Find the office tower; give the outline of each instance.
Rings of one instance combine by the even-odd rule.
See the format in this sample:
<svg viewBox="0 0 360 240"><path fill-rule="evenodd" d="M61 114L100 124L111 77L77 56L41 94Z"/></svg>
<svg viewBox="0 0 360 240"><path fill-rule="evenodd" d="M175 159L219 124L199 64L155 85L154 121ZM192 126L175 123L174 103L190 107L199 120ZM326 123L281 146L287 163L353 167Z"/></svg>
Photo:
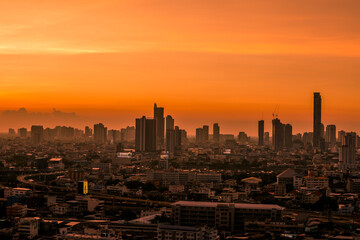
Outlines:
<svg viewBox="0 0 360 240"><path fill-rule="evenodd" d="M204 132L203 128L197 128L196 131L196 144L202 144L203 142L204 137L204 133L202 132Z"/></svg>
<svg viewBox="0 0 360 240"><path fill-rule="evenodd" d="M259 122L258 120L258 144L259 146L263 146L264 144L264 120L260 120Z"/></svg>
<svg viewBox="0 0 360 240"><path fill-rule="evenodd" d="M188 144L187 134L186 130L182 129L180 130L181 134L181 145L184 146Z"/></svg>
<svg viewBox="0 0 360 240"><path fill-rule="evenodd" d="M203 142L207 143L209 140L209 126L207 125L203 125Z"/></svg>
<svg viewBox="0 0 360 240"><path fill-rule="evenodd" d="M351 132L349 133L344 133L346 134L342 136L342 141L341 146L339 149L339 168L342 172L343 171L353 170L357 168L356 155L356 134L355 132Z"/></svg>
<svg viewBox="0 0 360 240"><path fill-rule="evenodd" d="M33 125L31 128L31 139L33 144L38 144L42 142L43 140L44 135L44 131L43 126L39 125Z"/></svg>
<svg viewBox="0 0 360 240"><path fill-rule="evenodd" d="M274 151L281 151L284 145L284 126L278 118L276 118L272 120L272 147Z"/></svg>
<svg viewBox="0 0 360 240"><path fill-rule="evenodd" d="M154 107L154 118L156 121L156 144L158 149L161 149L164 144L164 120L165 122L164 115L164 108L160 107L157 107L157 105L155 102Z"/></svg>
<svg viewBox="0 0 360 240"><path fill-rule="evenodd" d="M292 146L292 125L288 124L285 124L284 127L284 146L287 148L291 148Z"/></svg>
<svg viewBox="0 0 360 240"><path fill-rule="evenodd" d="M93 137L95 142L98 143L105 143L107 139L107 128L101 123L94 125L94 133Z"/></svg>
<svg viewBox="0 0 360 240"><path fill-rule="evenodd" d="M313 120L313 146L316 148L320 146L321 132L321 97L319 92L315 92L314 95L314 101Z"/></svg>
<svg viewBox="0 0 360 240"><path fill-rule="evenodd" d="M88 126L86 126L85 129L85 137L88 138L92 136L92 129Z"/></svg>
<svg viewBox="0 0 360 240"><path fill-rule="evenodd" d="M135 140L135 127L133 126L127 126L126 128L122 128L120 131L120 141L123 142L134 142Z"/></svg>
<svg viewBox="0 0 360 240"><path fill-rule="evenodd" d="M44 132L43 137L45 141L54 141L55 139L55 129L46 128L43 132Z"/></svg>
<svg viewBox="0 0 360 240"><path fill-rule="evenodd" d="M215 143L219 143L220 139L220 128L218 123L214 123L213 126L213 140Z"/></svg>
<svg viewBox="0 0 360 240"><path fill-rule="evenodd" d="M156 145L157 139L156 141L157 136L156 125L156 119L148 119L144 116L141 118L136 119L135 136L135 150L138 152L154 152L157 150Z"/></svg>
<svg viewBox="0 0 360 240"><path fill-rule="evenodd" d="M343 136L345 135L345 131L343 130L339 131L338 132L338 140L336 140L340 143L342 143Z"/></svg>
<svg viewBox="0 0 360 240"><path fill-rule="evenodd" d="M332 147L336 145L336 126L334 125L327 125L326 130L326 138L325 138L327 143L328 143L330 144L328 145Z"/></svg>
<svg viewBox="0 0 360 240"><path fill-rule="evenodd" d="M27 128L19 128L18 131L18 135L22 138L26 138L27 136Z"/></svg>
<svg viewBox="0 0 360 240"><path fill-rule="evenodd" d="M173 129L167 129L166 132L166 151L170 153L171 154L173 154L175 151L175 130Z"/></svg>
<svg viewBox="0 0 360 240"><path fill-rule="evenodd" d="M170 129L174 129L174 119L171 117L173 116L167 115L166 120L166 130Z"/></svg>
<svg viewBox="0 0 360 240"><path fill-rule="evenodd" d="M177 126L175 126L175 149L177 150L181 150L182 143L181 134L181 129Z"/></svg>
<svg viewBox="0 0 360 240"><path fill-rule="evenodd" d="M264 141L265 145L270 145L270 136L269 132L265 132L264 135Z"/></svg>

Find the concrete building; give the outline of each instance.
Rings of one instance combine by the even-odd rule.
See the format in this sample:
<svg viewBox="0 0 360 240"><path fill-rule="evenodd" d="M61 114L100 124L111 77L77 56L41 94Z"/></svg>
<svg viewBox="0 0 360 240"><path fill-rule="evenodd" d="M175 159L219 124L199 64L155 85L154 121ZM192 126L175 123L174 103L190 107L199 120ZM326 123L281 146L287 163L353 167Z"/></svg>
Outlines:
<svg viewBox="0 0 360 240"><path fill-rule="evenodd" d="M260 221L270 220L274 221L281 220L284 208L277 205L265 204L256 204L234 203L203 202L186 201L180 201L172 204L172 220L173 224L186 226L205 225L210 227L221 228L233 232L243 232L245 221L255 220Z"/></svg>
<svg viewBox="0 0 360 240"><path fill-rule="evenodd" d="M314 148L316 148L320 147L321 131L321 100L322 102L321 96L319 92L314 92L314 96L313 115L313 144Z"/></svg>
<svg viewBox="0 0 360 240"><path fill-rule="evenodd" d="M136 119L136 127L135 146L135 150L138 152L155 152L157 149L157 140L156 119L148 119L144 116L141 118Z"/></svg>
<svg viewBox="0 0 360 240"><path fill-rule="evenodd" d="M258 144L259 146L263 146L264 144L264 120L260 120L259 122L258 120Z"/></svg>

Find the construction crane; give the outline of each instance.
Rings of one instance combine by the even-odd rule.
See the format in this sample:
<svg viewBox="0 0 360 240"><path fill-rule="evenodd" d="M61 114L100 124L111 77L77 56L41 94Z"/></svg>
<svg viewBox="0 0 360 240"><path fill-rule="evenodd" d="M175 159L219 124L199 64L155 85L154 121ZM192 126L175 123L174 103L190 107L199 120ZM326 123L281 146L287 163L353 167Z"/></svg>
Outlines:
<svg viewBox="0 0 360 240"><path fill-rule="evenodd" d="M275 107L273 114L272 113L273 119L278 117L279 108L279 104L278 103Z"/></svg>

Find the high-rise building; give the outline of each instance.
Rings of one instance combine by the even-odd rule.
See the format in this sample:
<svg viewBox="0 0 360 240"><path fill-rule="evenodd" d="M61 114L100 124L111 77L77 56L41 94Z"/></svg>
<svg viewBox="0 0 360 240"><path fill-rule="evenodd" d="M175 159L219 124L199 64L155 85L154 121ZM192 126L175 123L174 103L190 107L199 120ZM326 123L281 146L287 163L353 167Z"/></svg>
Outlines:
<svg viewBox="0 0 360 240"><path fill-rule="evenodd" d="M203 128L197 128L196 131L196 144L202 144L203 142L204 137L204 133L202 132L204 132Z"/></svg>
<svg viewBox="0 0 360 240"><path fill-rule="evenodd" d="M272 147L274 151L281 151L284 145L284 126L278 118L276 118L272 120Z"/></svg>
<svg viewBox="0 0 360 240"><path fill-rule="evenodd" d="M85 137L88 138L92 136L92 129L88 126L86 126L85 129Z"/></svg>
<svg viewBox="0 0 360 240"><path fill-rule="evenodd" d="M172 154L175 152L175 130L173 129L167 129L166 132L166 151Z"/></svg>
<svg viewBox="0 0 360 240"><path fill-rule="evenodd" d="M218 123L214 123L213 126L213 140L215 143L219 143L220 139L220 128Z"/></svg>
<svg viewBox="0 0 360 240"><path fill-rule="evenodd" d="M94 125L94 141L97 143L105 143L107 139L107 128L101 123Z"/></svg>
<svg viewBox="0 0 360 240"><path fill-rule="evenodd" d="M157 138L156 140L157 135L156 126L156 119L148 119L144 116L141 118L136 119L135 136L135 150L138 152L154 152L157 150L156 146Z"/></svg>
<svg viewBox="0 0 360 240"><path fill-rule="evenodd" d="M154 118L156 121L156 144L158 149L161 149L164 144L164 121L165 123L164 114L164 108L162 107L157 107L157 105L155 102L154 107Z"/></svg>
<svg viewBox="0 0 360 240"><path fill-rule="evenodd" d="M336 140L340 143L342 143L343 136L345 135L345 131L343 130L339 131L338 132L338 140Z"/></svg>
<svg viewBox="0 0 360 240"><path fill-rule="evenodd" d="M127 126L126 128L122 128L120 132L120 138L121 142L134 142L135 140L135 127L133 126Z"/></svg>
<svg viewBox="0 0 360 240"><path fill-rule="evenodd" d="M181 130L178 126L175 126L175 150L181 150L182 143Z"/></svg>
<svg viewBox="0 0 360 240"><path fill-rule="evenodd" d="M358 165L356 161L356 133L354 132L350 132L342 136L342 141L341 146L339 149L339 169L342 171L350 171L356 169Z"/></svg>
<svg viewBox="0 0 360 240"><path fill-rule="evenodd" d="M186 130L182 129L180 130L181 134L180 132L181 136L181 145L183 146L188 144L187 134Z"/></svg>
<svg viewBox="0 0 360 240"><path fill-rule="evenodd" d="M203 140L206 144L209 140L209 126L207 125L203 125Z"/></svg>
<svg viewBox="0 0 360 240"><path fill-rule="evenodd" d="M290 124L285 124L284 127L284 146L287 148L291 148L292 146L292 125Z"/></svg>
<svg viewBox="0 0 360 240"><path fill-rule="evenodd" d="M19 128L18 131L18 135L22 138L26 138L27 136L27 128Z"/></svg>
<svg viewBox="0 0 360 240"><path fill-rule="evenodd" d="M42 142L44 137L44 131L43 126L39 125L33 125L31 128L31 139L33 144L38 144Z"/></svg>
<svg viewBox="0 0 360 240"><path fill-rule="evenodd" d="M321 96L319 92L315 92L314 95L314 102L313 121L313 146L316 148L320 147L321 131Z"/></svg>
<svg viewBox="0 0 360 240"><path fill-rule="evenodd" d="M263 146L264 144L264 120L260 120L259 122L258 120L258 144L259 146Z"/></svg>
<svg viewBox="0 0 360 240"><path fill-rule="evenodd" d="M166 120L166 130L170 129L174 129L174 119L171 117L173 116L167 115Z"/></svg>
<svg viewBox="0 0 360 240"><path fill-rule="evenodd" d="M336 145L336 126L334 125L327 125L326 130L326 138L325 138L327 143L328 143L330 144L328 145L332 147Z"/></svg>

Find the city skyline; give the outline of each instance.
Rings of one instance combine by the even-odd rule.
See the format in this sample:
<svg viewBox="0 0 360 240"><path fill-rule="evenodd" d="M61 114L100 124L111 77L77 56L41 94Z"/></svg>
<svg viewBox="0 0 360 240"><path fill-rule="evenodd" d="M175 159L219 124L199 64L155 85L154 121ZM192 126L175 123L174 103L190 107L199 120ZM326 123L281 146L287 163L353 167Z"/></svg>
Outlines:
<svg viewBox="0 0 360 240"><path fill-rule="evenodd" d="M6 1L1 3L0 62L1 89L0 96L0 111L17 109L24 107L32 112L47 112L54 107L65 112L73 112L91 119L91 123L102 121L113 128L130 123L132 119L146 112L150 116L149 105L155 102L164 107L187 129L195 129L198 125L219 122L224 132L235 132L239 128L249 129L250 135L256 135L256 122L264 112L265 122L271 121L271 113L276 105L280 103L280 117L294 126L294 132L310 131L312 125L311 114L311 92L321 92L324 98L323 111L324 122L349 130L356 129L360 118L360 108L357 104L360 70L360 50L358 45L359 27L359 1L320 1L305 3L301 1L277 1L256 3L239 1L194 1L186 2L178 1L149 3L145 1L76 1L69 4L56 0L45 4L36 4L37 1ZM265 127L270 131L268 123Z"/></svg>

